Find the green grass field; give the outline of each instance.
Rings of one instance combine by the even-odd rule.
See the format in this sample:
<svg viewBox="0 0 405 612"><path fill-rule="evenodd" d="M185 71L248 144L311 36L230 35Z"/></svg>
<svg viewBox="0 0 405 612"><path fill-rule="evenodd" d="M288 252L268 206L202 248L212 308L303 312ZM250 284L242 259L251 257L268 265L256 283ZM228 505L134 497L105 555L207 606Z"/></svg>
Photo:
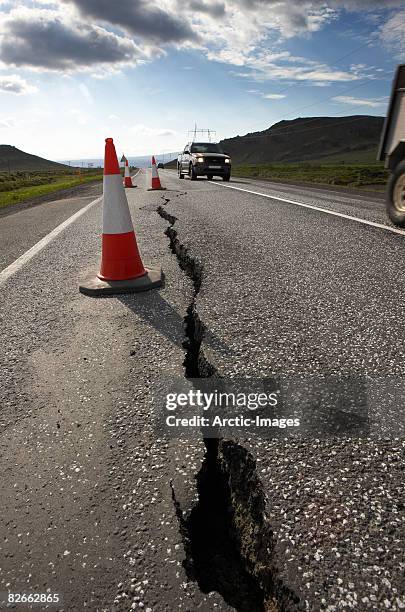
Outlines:
<svg viewBox="0 0 405 612"><path fill-rule="evenodd" d="M57 173L37 171L38 172L13 172L15 173L0 172L0 208L21 202L50 193L84 184L102 180L103 176L102 170L90 170L84 169L79 172L73 169Z"/></svg>
<svg viewBox="0 0 405 612"><path fill-rule="evenodd" d="M376 166L383 165L379 162L377 162L377 150L374 148L358 151L347 151L312 160L308 163L317 164L334 164L338 165L342 164L349 165Z"/></svg>
<svg viewBox="0 0 405 612"><path fill-rule="evenodd" d="M365 189L382 191L386 185L389 174L380 163L359 164L341 163L312 163L270 164L236 165L231 171L234 176L265 179L285 183L307 183Z"/></svg>

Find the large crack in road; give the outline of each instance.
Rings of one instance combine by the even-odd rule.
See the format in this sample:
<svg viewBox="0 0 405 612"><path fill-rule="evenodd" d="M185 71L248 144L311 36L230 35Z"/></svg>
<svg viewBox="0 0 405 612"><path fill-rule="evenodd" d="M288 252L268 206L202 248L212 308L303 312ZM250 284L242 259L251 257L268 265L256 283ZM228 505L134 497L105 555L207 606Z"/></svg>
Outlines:
<svg viewBox="0 0 405 612"><path fill-rule="evenodd" d="M204 461L196 477L198 494L198 501L186 519L179 504L172 484L172 496L178 518L186 556L184 565L188 578L197 582L202 592L207 593L215 591L221 595L225 602L240 612L270 612L296 610L301 609L299 598L286 587L278 577L278 571L273 562L274 538L265 513L265 494L256 470L256 463L252 455L241 445L231 440L204 438L206 450ZM196 303L203 280L203 265L199 258L191 255L188 248L182 244L174 227L178 219L160 205L156 212L169 223L165 233L169 240L169 246L180 267L192 280L194 291L184 319L185 335L184 347L185 351L185 378L192 379L219 377L217 369L207 360L202 347L206 329L198 314ZM171 201L165 197L164 205Z"/></svg>
<svg viewBox="0 0 405 612"><path fill-rule="evenodd" d="M184 320L185 326L185 340L183 346L186 352L184 361L185 375L186 378L206 378L216 375L216 370L205 357L202 347L202 344L205 333L205 329L198 315L196 307L196 300L201 288L203 276L203 270L201 261L197 258L190 255L188 250L185 246L181 244L177 236L177 232L174 228L177 218L169 213L160 205L157 210L160 216L169 222L169 225L165 232L170 241L169 245L172 252L177 258L178 264L191 280L193 284L193 293L191 301L187 309L187 313ZM166 203L171 200L166 199Z"/></svg>

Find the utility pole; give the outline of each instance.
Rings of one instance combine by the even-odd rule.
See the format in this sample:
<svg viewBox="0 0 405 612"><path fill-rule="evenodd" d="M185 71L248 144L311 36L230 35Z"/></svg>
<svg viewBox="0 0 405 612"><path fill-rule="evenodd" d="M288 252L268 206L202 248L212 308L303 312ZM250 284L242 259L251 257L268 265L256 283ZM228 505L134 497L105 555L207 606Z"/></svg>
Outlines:
<svg viewBox="0 0 405 612"><path fill-rule="evenodd" d="M195 124L194 130L190 130L188 131L188 135L193 134L193 141L194 143L197 135L197 134L201 134L202 136L206 134L209 142L211 142L211 136L215 134L216 134L216 130L213 130L209 128L205 129L197 129L197 124Z"/></svg>

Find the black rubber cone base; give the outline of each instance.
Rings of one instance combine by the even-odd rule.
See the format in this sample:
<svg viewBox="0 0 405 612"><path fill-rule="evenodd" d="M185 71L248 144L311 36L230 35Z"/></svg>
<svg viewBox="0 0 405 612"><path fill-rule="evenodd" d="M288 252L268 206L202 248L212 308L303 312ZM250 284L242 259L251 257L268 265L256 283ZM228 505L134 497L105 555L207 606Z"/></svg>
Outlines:
<svg viewBox="0 0 405 612"><path fill-rule="evenodd" d="M79 286L79 291L84 294L90 296L101 296L125 294L147 291L159 287L163 285L164 275L161 268L146 268L147 272L144 276L133 279L118 281L107 281L99 279L96 275L87 276Z"/></svg>

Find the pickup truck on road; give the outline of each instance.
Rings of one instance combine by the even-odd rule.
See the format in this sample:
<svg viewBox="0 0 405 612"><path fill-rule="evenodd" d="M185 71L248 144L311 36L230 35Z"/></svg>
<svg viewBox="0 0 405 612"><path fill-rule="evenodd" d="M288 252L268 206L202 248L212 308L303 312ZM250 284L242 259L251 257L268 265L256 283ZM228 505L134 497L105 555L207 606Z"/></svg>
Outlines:
<svg viewBox="0 0 405 612"><path fill-rule="evenodd" d="M231 158L223 152L219 144L213 143L207 143L191 142L186 145L183 152L178 157L177 164L178 178L183 179L186 173L192 180L196 180L198 176L205 176L210 180L215 176L221 176L224 181L229 181L231 174Z"/></svg>
<svg viewBox="0 0 405 612"><path fill-rule="evenodd" d="M385 167L389 169L391 174L388 184L387 199L387 212L389 217L394 224L401 227L405 227L405 63L398 66L394 80L391 95L388 111L382 134L378 156L379 161L385 161Z"/></svg>

